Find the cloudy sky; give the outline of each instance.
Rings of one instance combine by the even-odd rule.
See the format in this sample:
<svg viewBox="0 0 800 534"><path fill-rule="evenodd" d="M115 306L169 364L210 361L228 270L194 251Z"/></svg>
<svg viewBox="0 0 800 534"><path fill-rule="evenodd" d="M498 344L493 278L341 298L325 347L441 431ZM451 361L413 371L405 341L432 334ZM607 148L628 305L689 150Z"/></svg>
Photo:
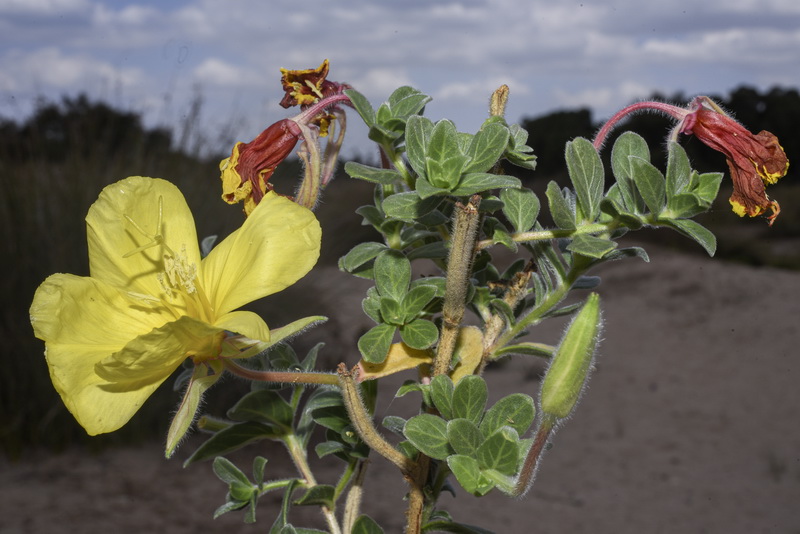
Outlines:
<svg viewBox="0 0 800 534"><path fill-rule="evenodd" d="M349 82L377 105L395 88L408 83L433 96L427 115L454 119L462 131L475 131L485 115L488 94L502 82L511 86L510 121L562 108L591 107L597 119L650 92L723 93L744 83L763 89L775 85L800 86L800 3L796 0L457 0L197 0L0 0L0 117L20 118L29 113L38 98L83 93L144 114L148 124L173 124L185 117L196 94L203 97L202 119L210 137L223 126L234 127L240 140L249 140L270 123L288 114L276 104L280 100L279 67L308 68L330 58L332 80ZM360 148L351 138L350 149Z"/></svg>

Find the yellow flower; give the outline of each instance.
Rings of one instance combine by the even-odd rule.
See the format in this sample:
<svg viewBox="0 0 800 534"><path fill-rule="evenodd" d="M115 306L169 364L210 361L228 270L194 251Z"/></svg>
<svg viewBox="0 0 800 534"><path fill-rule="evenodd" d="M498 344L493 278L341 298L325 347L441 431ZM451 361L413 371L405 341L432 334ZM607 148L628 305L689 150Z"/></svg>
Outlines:
<svg viewBox="0 0 800 534"><path fill-rule="evenodd" d="M131 177L106 187L87 213L90 277L54 273L36 291L30 312L35 335L46 343L45 353L52 381L71 413L90 435L114 431L124 425L152 393L188 357L197 365L193 380L199 383L194 396L210 384L205 374L222 372L221 357L241 357L240 348L269 341L270 331L265 322L252 312L234 310L256 299L281 291L306 274L318 260L321 232L319 225L312 212L270 191L242 225L201 260L194 221L183 196L173 184L159 179Z"/></svg>

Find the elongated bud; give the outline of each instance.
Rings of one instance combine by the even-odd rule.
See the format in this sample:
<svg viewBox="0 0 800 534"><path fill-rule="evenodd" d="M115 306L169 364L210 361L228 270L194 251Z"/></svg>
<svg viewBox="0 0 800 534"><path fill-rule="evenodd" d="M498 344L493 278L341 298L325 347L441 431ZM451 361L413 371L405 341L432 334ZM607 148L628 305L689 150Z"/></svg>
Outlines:
<svg viewBox="0 0 800 534"><path fill-rule="evenodd" d="M544 378L540 394L541 411L544 415L557 420L569 416L577 402L586 384L598 342L601 325L599 295L593 292L568 327Z"/></svg>

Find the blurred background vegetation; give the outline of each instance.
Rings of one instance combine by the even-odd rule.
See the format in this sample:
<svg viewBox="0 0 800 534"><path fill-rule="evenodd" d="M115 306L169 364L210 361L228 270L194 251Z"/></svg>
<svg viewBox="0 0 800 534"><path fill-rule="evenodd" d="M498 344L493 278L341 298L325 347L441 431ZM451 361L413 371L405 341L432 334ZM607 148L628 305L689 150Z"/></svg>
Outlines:
<svg viewBox="0 0 800 534"><path fill-rule="evenodd" d="M91 449L162 438L178 398L167 381L122 431L90 439L65 409L51 383L43 355L43 343L33 337L28 311L36 287L50 274L60 272L89 275L84 220L89 207L103 187L131 174L168 178L182 190L195 216L199 236L226 236L242 222L241 207L225 205L219 198L218 163L226 155L209 147L234 145L236 127L235 123L211 140L198 127L201 103L199 99L177 131L144 127L139 116L81 96L56 102L42 102L32 117L21 123L0 119L0 233L0 252L9 265L0 283L4 305L0 319L0 332L7 341L1 356L4 370L0 375L0 450L15 458L31 446L57 450L77 445ZM793 269L800 267L800 186L790 175L768 190L771 197L780 201L783 211L772 229L762 220L739 219L729 209L730 182L726 179L714 209L697 220L712 229L719 238L718 258ZM766 129L777 134L791 161L800 161L800 95L796 89L774 88L764 92L743 86L726 96L711 95L753 132ZM563 157L564 142L577 136L592 137L599 126L588 109L559 111L522 121L539 161L536 172L519 174L519 169L508 169L541 195L551 178L565 185L567 178ZM317 213L324 231L321 264L331 265L353 245L373 236L352 210L371 201L371 186L339 176L326 191ZM637 115L621 125L616 134L631 128L649 141L657 166L665 162L665 137L673 123L658 115ZM698 171L728 171L723 157L691 137L681 140ZM636 237L700 254L701 248L669 231L640 231ZM272 180L280 193L291 194L301 170L298 160L282 163ZM656 99L682 103L689 99L681 95L652 95ZM607 162L610 150L603 151Z"/></svg>

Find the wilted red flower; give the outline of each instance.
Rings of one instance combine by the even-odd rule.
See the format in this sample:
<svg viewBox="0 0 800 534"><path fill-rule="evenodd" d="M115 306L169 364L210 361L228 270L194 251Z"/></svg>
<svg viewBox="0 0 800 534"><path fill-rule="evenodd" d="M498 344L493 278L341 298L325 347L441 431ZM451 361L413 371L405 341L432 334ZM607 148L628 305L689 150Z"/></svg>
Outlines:
<svg viewBox="0 0 800 534"><path fill-rule="evenodd" d="M326 58L317 69L290 70L281 68L282 77L281 81L285 94L280 103L282 107L287 108L298 105L304 111L321 100L336 94L340 94L346 89L350 88L349 85L331 81L326 79L329 72L329 62ZM330 124L335 120L336 116L323 110L314 117L312 122L319 127L319 134L321 138L327 136Z"/></svg>
<svg viewBox="0 0 800 534"><path fill-rule="evenodd" d="M633 113L644 110L658 111L677 119L679 123L673 132L673 139L679 133L694 134L701 142L725 155L731 174L734 190L729 200L735 213L741 216L747 215L751 217L764 214L769 209L768 221L771 226L781 209L778 204L766 195L765 186L774 183L788 172L789 161L776 136L768 131L762 131L754 135L727 114L707 96L700 96L695 98L686 109L665 103L651 101L635 103L618 112L600 129L593 143L597 150L601 147L609 133L622 118Z"/></svg>
<svg viewBox="0 0 800 534"><path fill-rule="evenodd" d="M334 91L339 84L326 80L329 70L329 62L326 58L319 67L315 69L291 70L281 68L282 77L281 82L286 93L280 103L281 107L288 108L294 106L307 106L315 103L320 99Z"/></svg>
<svg viewBox="0 0 800 534"><path fill-rule="evenodd" d="M776 136L768 131L762 131L755 135L722 111L706 97L698 97L693 104L696 109L684 118L681 127L681 133L693 134L706 145L723 153L726 157L735 190L729 200L735 213L741 216L747 215L752 217L763 214L769 209L772 213L768 217L770 225L780 212L779 204L767 197L764 186L774 183L780 178L786 175L789 165L788 159Z"/></svg>
<svg viewBox="0 0 800 534"><path fill-rule="evenodd" d="M302 136L301 129L294 120L283 119L270 126L249 143L238 142L234 147L231 156L221 161L220 167L223 190L222 199L231 204L244 200L244 209L248 216L263 197L272 187L268 182L278 164L288 157Z"/></svg>

